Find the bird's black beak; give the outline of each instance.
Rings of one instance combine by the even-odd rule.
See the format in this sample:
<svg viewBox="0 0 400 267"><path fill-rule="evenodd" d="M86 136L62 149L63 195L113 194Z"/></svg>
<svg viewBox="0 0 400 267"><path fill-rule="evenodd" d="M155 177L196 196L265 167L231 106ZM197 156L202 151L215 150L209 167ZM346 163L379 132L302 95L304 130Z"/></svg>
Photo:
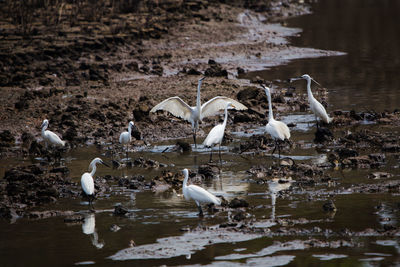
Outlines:
<svg viewBox="0 0 400 267"><path fill-rule="evenodd" d="M101 164L105 165L107 167L111 167L109 165L102 161Z"/></svg>
<svg viewBox="0 0 400 267"><path fill-rule="evenodd" d="M291 83L294 81L300 80L304 78L301 77L297 77L293 78L290 78L289 81Z"/></svg>
<svg viewBox="0 0 400 267"><path fill-rule="evenodd" d="M202 77L198 80L201 81L202 81L207 77L203 76L205 77Z"/></svg>

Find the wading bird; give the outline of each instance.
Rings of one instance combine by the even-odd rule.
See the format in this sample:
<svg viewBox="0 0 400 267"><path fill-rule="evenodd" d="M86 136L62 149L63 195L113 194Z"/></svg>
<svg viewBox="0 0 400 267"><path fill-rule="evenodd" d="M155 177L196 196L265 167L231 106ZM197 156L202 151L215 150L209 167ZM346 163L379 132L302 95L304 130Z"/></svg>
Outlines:
<svg viewBox="0 0 400 267"><path fill-rule="evenodd" d="M65 141L62 141L60 137L52 131L46 130L48 128L49 122L46 118L42 123L41 128L41 134L46 144L46 149L48 145L48 144L56 146L63 146L65 145Z"/></svg>
<svg viewBox="0 0 400 267"><path fill-rule="evenodd" d="M199 216L202 217L203 216L203 212L201 206L202 203L213 203L216 205L220 205L221 203L220 199L219 199L215 196L206 190L198 186L194 185L189 185L188 187L187 182L189 177L189 173L187 169L183 169L184 178L182 191L185 198L187 200L193 199L195 202L198 208L199 212Z"/></svg>
<svg viewBox="0 0 400 267"><path fill-rule="evenodd" d="M305 74L300 77L290 79L290 82L298 80L305 79L307 82L307 91L310 108L314 114L316 119L317 128L319 128L318 119L319 117L323 122L328 123L329 123L333 120L328 115L323 105L315 99L312 93L311 88L311 81L313 81L319 85L322 86L307 74Z"/></svg>
<svg viewBox="0 0 400 267"><path fill-rule="evenodd" d="M106 163L104 163L100 158L96 158L92 160L92 161L89 165L89 170L91 170L90 174L89 172L84 173L81 177L81 183L82 189L88 198L89 200L89 206L90 206L92 210L94 210L94 206L93 206L92 202L94 198L94 181L93 177L96 171L96 164L99 163L109 167Z"/></svg>
<svg viewBox="0 0 400 267"><path fill-rule="evenodd" d="M128 131L123 132L120 134L119 141L123 146L126 145L126 154L128 154L128 150L129 144L131 141L131 136L132 128L134 125L133 121L131 121L129 122Z"/></svg>
<svg viewBox="0 0 400 267"><path fill-rule="evenodd" d="M212 160L212 154L213 146L218 144L219 146L219 155L220 161L222 161L221 156L221 145L223 138L227 122L228 114L228 108L232 106L231 102L226 103L225 111L225 115L224 120L222 124L219 124L213 127L206 138L203 143L204 146L209 147L211 148L210 155L210 163Z"/></svg>
<svg viewBox="0 0 400 267"><path fill-rule="evenodd" d="M288 127L284 122L278 121L273 118L272 103L271 99L270 88L263 85L262 85L268 98L269 112L268 124L266 126L266 130L271 136L274 140L275 142L275 146L273 152L272 150L272 154L274 153L277 147L278 147L278 152L280 158L280 142L287 140L289 141L290 135L290 131Z"/></svg>
<svg viewBox="0 0 400 267"><path fill-rule="evenodd" d="M196 136L198 128L199 122L201 122L203 118L216 115L220 110L225 108L227 102L231 102L234 109L241 110L245 110L248 108L237 101L227 97L221 96L217 96L211 99L202 105L201 106L201 101L200 92L202 81L204 80L204 76L198 80L196 107L191 107L186 103L178 96L171 97L161 102L152 108L150 112L155 112L158 110L164 110L169 112L173 115L188 121L192 124L193 136L195 147L197 147L196 140Z"/></svg>

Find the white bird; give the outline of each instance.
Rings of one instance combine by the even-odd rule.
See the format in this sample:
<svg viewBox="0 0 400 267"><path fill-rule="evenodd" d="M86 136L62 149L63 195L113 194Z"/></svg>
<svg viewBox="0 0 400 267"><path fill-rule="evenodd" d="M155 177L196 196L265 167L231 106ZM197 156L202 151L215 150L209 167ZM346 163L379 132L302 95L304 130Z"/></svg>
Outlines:
<svg viewBox="0 0 400 267"><path fill-rule="evenodd" d="M232 106L231 102L226 103L225 111L225 115L224 120L222 124L219 124L213 127L207 136L203 143L203 145L207 147L211 147L210 158L210 163L212 160L212 148L213 146L218 144L219 146L219 153L220 161L222 161L221 156L221 145L223 138L227 122L228 114L228 108Z"/></svg>
<svg viewBox="0 0 400 267"><path fill-rule="evenodd" d="M245 110L248 108L237 101L227 97L221 96L217 96L211 99L202 105L201 104L200 90L202 82L205 77L203 77L198 80L197 96L196 107L191 107L186 103L178 96L171 97L161 102L152 108L150 112L155 112L158 110L164 110L169 112L173 115L188 121L192 123L193 136L195 147L197 147L196 142L196 134L198 129L198 125L202 120L203 118L216 115L220 111L218 110L224 109L227 102L231 102L234 109L239 110Z"/></svg>
<svg viewBox="0 0 400 267"><path fill-rule="evenodd" d="M332 120L327 113L323 105L315 99L312 93L311 88L311 81L313 81L319 85L321 85L317 82L307 74L305 74L300 77L290 79L291 83L293 81L304 79L307 81L307 91L310 108L314 114L316 119L317 127L318 128L319 127L318 122L318 118L319 118L324 122L329 124Z"/></svg>
<svg viewBox="0 0 400 267"><path fill-rule="evenodd" d="M275 120L273 117L272 103L271 99L270 88L263 85L262 85L265 90L265 92L267 96L269 108L269 116L268 123L266 126L266 130L271 136L274 139L275 143L275 147L272 153L273 154L278 146L278 152L280 157L280 144L277 143L279 142L289 140L290 136L290 131L287 125L284 123L280 121Z"/></svg>
<svg viewBox="0 0 400 267"><path fill-rule="evenodd" d="M132 121L129 122L128 131L123 132L120 134L119 141L122 145L126 145L126 152L128 152L128 148L129 144L131 141L131 137L132 127L134 126L134 122Z"/></svg>
<svg viewBox="0 0 400 267"><path fill-rule="evenodd" d="M206 203L214 203L215 205L219 205L221 204L221 200L206 190L198 186L194 185L187 185L188 177L189 179L189 174L188 169L183 169L184 178L182 191L185 198L187 200L193 199L195 202L199 210L199 216L203 217L203 212L201 206L201 204Z"/></svg>
<svg viewBox="0 0 400 267"><path fill-rule="evenodd" d="M65 145L65 141L62 141L60 137L52 131L46 130L48 128L49 122L46 118L42 123L41 128L41 134L46 144L46 149L48 145L48 144L58 146L63 146Z"/></svg>
<svg viewBox="0 0 400 267"><path fill-rule="evenodd" d="M94 208L92 202L94 198L94 181L93 177L96 171L96 164L99 163L109 167L106 163L104 163L100 158L96 158L92 160L92 161L89 165L89 170L91 170L90 174L89 172L84 173L81 177L81 186L84 192L87 196L89 200L89 206L91 206L93 210Z"/></svg>
<svg viewBox="0 0 400 267"><path fill-rule="evenodd" d="M288 179L284 179L272 178L274 179L268 181L268 187L271 198L272 210L271 219L275 220L275 209L276 199L278 192L288 189L294 181L290 178Z"/></svg>

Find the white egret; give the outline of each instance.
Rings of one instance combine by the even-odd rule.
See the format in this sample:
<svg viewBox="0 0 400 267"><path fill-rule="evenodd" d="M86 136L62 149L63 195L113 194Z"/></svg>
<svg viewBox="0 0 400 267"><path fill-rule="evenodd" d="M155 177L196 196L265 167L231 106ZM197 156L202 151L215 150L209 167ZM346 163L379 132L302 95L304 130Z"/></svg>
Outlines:
<svg viewBox="0 0 400 267"><path fill-rule="evenodd" d="M273 154L278 146L278 152L280 158L280 144L277 143L279 142L289 140L290 136L290 131L287 125L284 123L280 121L275 120L273 117L272 103L271 99L270 88L263 85L262 85L265 90L266 96L267 94L269 109L269 114L268 123L266 126L266 130L271 136L274 139L275 143L275 147L272 153Z"/></svg>
<svg viewBox="0 0 400 267"><path fill-rule="evenodd" d="M65 141L62 141L60 137L52 131L46 130L48 128L49 122L46 118L42 123L41 128L41 134L46 144L46 149L48 145L48 144L58 146L63 146L65 145Z"/></svg>
<svg viewBox="0 0 400 267"><path fill-rule="evenodd" d="M89 165L89 170L91 170L90 174L89 172L84 173L81 177L81 185L84 192L87 196L89 200L89 207L90 205L93 211L94 209L92 202L94 198L94 181L93 177L96 171L96 164L99 163L109 167L106 163L104 163L100 158L96 158L92 160L92 161Z"/></svg>
<svg viewBox="0 0 400 267"><path fill-rule="evenodd" d="M192 123L193 136L195 147L197 147L196 140L196 134L198 129L198 125L202 120L203 118L216 115L220 111L218 110L224 109L227 102L231 102L234 109L241 110L245 110L248 108L237 101L227 97L221 96L217 96L211 99L202 105L201 104L200 90L202 82L205 77L203 77L198 80L197 96L196 107L191 107L186 103L178 96L171 97L161 102L152 108L150 112L155 112L158 110L164 110L169 112L173 115L188 121Z"/></svg>
<svg viewBox="0 0 400 267"><path fill-rule="evenodd" d="M231 102L226 103L225 111L225 115L224 120L222 124L219 124L213 127L206 138L203 143L204 146L209 147L211 148L210 155L210 163L212 160L212 152L213 146L218 144L219 146L219 153L220 161L222 161L221 156L221 145L223 138L227 122L228 114L228 108L232 106Z"/></svg>
<svg viewBox="0 0 400 267"><path fill-rule="evenodd" d="M132 127L134 126L134 122L132 121L129 122L128 130L120 134L119 141L123 146L126 145L126 153L128 153L128 150L129 144L131 141L131 137Z"/></svg>
<svg viewBox="0 0 400 267"><path fill-rule="evenodd" d="M307 82L307 91L310 108L314 114L316 119L317 127L318 128L319 127L318 122L318 118L320 118L323 122L328 123L329 123L333 120L328 115L323 105L315 99L312 93L311 88L311 81L313 81L319 85L322 86L307 74L305 74L300 77L290 79L290 82L298 80L305 79Z"/></svg>
<svg viewBox="0 0 400 267"><path fill-rule="evenodd" d="M202 203L214 203L215 205L219 205L221 204L221 200L206 190L196 185L187 185L188 177L189 179L189 174L188 169L183 169L184 178L182 191L185 198L187 200L193 199L195 202L199 210L199 216L203 217L203 212L201 206Z"/></svg>

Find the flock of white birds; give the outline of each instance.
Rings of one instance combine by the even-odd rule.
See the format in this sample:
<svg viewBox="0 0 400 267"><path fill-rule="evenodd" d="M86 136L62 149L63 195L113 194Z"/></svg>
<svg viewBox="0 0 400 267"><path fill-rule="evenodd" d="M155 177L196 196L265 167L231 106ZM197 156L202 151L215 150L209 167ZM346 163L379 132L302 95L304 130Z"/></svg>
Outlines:
<svg viewBox="0 0 400 267"><path fill-rule="evenodd" d="M197 97L195 108L190 106L177 96L171 97L161 102L152 108L150 112L155 112L159 110L163 110L168 112L177 117L181 118L190 122L192 126L194 144L197 148L196 140L196 136L200 122L206 117L217 115L220 110L225 110L224 122L212 128L203 143L204 147L211 147L210 162L212 159L212 147L219 144L219 155L221 161L221 153L220 148L223 138L227 122L228 114L228 109L245 110L248 108L236 100L222 96L217 96L201 105L200 89L204 77L198 80ZM199 216L203 215L201 204L206 203L213 203L220 206L221 201L215 196L201 187L194 185L187 185L189 177L189 170L183 169L184 179L182 191L186 200L194 200L199 210ZM263 85L268 101L269 113L268 122L264 130L269 133L275 142L275 147L272 153L273 154L277 147L280 156L280 142L290 139L290 131L287 125L280 121L275 120L273 116L270 88ZM318 118L326 123L333 121L328 115L323 105L315 99L311 91L311 81L317 82L306 73L300 77L292 78L290 82L302 79L307 80L307 91L310 108L314 114L318 125ZM81 183L82 189L89 199L89 207L94 210L93 203L95 187L93 178L96 171L96 164L98 163L109 166L99 158L95 158L89 165L90 172L84 173L81 178ZM47 130L49 122L46 118L41 125L41 133L46 145L63 146L66 144L58 135L51 131ZM134 123L130 120L128 130L120 134L119 142L128 149L129 144L131 141L131 133Z"/></svg>

